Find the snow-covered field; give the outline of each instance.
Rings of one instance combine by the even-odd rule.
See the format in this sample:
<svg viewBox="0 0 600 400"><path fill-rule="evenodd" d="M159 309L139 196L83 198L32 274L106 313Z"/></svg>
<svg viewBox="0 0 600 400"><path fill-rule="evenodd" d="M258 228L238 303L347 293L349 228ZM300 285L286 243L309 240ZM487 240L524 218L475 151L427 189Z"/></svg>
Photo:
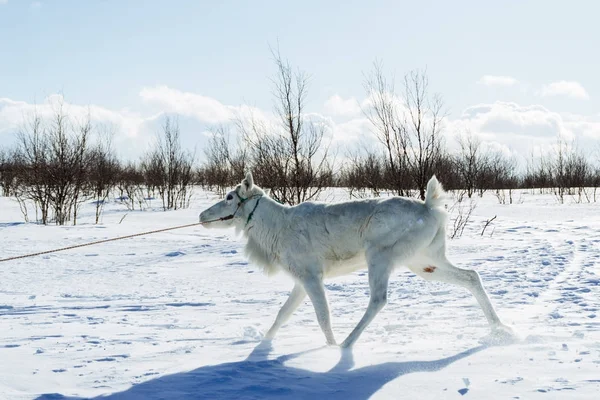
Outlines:
<svg viewBox="0 0 600 400"><path fill-rule="evenodd" d="M523 204L499 205L491 194L480 201L462 238L449 241L450 258L460 265L478 270L499 313L518 332L519 342L505 346L486 346L487 324L473 297L462 289L444 284L427 283L406 270L398 270L390 284L389 302L350 352L326 346L308 299L281 330L270 346L259 345L262 332L267 330L293 284L283 275L267 279L242 257L243 241L227 231L211 231L195 227L0 264L0 399L95 397L127 399L263 399L267 398L354 399L598 399L600 388L600 204L558 205L552 196L523 194ZM84 206L80 225L63 227L23 224L17 203L0 197L0 258L197 221L198 213L216 199L210 193L199 193L190 210L131 212L119 223L127 209L116 203L108 205L101 225L93 225L93 205ZM342 341L362 316L369 298L366 270L327 283L336 340ZM497 218L481 237L483 222L496 214Z"/></svg>

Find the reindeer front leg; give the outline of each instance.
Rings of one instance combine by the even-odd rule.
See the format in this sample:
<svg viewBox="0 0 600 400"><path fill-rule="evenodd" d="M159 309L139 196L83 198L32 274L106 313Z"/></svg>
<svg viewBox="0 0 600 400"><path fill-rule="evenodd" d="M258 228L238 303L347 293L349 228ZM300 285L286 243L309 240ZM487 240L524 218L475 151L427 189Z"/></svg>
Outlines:
<svg viewBox="0 0 600 400"><path fill-rule="evenodd" d="M279 311L277 316L273 324L265 336L265 339L269 340L273 339L278 330L289 318L305 298L306 292L300 284L296 283L291 292L287 300Z"/></svg>
<svg viewBox="0 0 600 400"><path fill-rule="evenodd" d="M391 253L390 249L370 249L367 253L368 268L370 292L370 300L366 311L361 320L340 346L344 348L351 347L357 340L364 330L387 303L387 294L389 277L392 270Z"/></svg>
<svg viewBox="0 0 600 400"><path fill-rule="evenodd" d="M304 289L312 302L315 310L318 322L326 338L327 345L335 345L336 343L331 327L330 314L322 278L311 276L303 280Z"/></svg>

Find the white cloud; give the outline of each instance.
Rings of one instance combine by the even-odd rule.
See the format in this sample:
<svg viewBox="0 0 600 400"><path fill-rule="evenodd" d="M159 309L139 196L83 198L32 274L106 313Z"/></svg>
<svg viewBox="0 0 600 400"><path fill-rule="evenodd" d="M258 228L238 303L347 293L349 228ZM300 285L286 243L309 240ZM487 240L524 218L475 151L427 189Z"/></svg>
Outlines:
<svg viewBox="0 0 600 400"><path fill-rule="evenodd" d="M94 124L106 127L115 132L114 140L122 155L127 158L136 158L146 150L160 130L164 115L175 114L179 116L182 139L186 144L192 147L196 144L205 145L206 136L197 134L205 131L210 125L230 122L233 117L238 117L245 121L252 119L268 127L273 121L272 116L250 106L228 106L212 98L192 93L180 91L163 86L141 89L139 96L148 107L143 107L143 113L138 113L127 110L114 110L96 105L80 105L66 102L62 96L57 94L49 96L40 103L34 104L0 97L0 145L9 145L15 141L15 135L32 115L36 114L45 119L51 118L57 108L61 103L67 114L76 122L84 120L89 114Z"/></svg>
<svg viewBox="0 0 600 400"><path fill-rule="evenodd" d="M140 96L145 103L157 105L163 110L168 113L173 113L196 118L201 121L213 124L229 121L234 115L235 107L227 106L212 98L189 92L185 92L170 88L166 86L158 86L154 87L141 89Z"/></svg>
<svg viewBox="0 0 600 400"><path fill-rule="evenodd" d="M88 115L95 126L102 130L106 129L115 133L114 143L119 153L127 158L135 158L145 150L150 139L155 133L155 126L160 115L154 115L146 117L125 110L117 111L95 105L79 105L66 102L61 95L56 94L49 96L40 103L36 104L13 100L6 98L0 98L0 144L7 145L14 143L18 131L26 126L32 116L37 115L47 122L61 106L65 112L70 118L73 124L84 122Z"/></svg>
<svg viewBox="0 0 600 400"><path fill-rule="evenodd" d="M461 133L470 132L479 137L484 147L499 150L506 154L518 154L522 161L528 158L534 149L550 149L559 135L568 141L576 141L581 147L593 149L600 138L600 116L586 116L574 114L561 114L538 104L522 105L511 102L499 102L474 105L465 109L460 117L452 119L448 118L444 120L446 143L451 151L457 150L456 136ZM341 142L347 147L366 141L372 144L377 143L377 139L373 136L373 127L365 117L359 116L340 123L335 123L331 126L334 142ZM367 98L362 103L363 107L367 107L371 100Z"/></svg>
<svg viewBox="0 0 600 400"><path fill-rule="evenodd" d="M518 83L518 80L512 77L506 76L484 75L476 83L481 84L487 86L512 86Z"/></svg>
<svg viewBox="0 0 600 400"><path fill-rule="evenodd" d="M116 126L120 128L125 135L135 137L139 132L139 126L144 122L144 118L134 113L114 111L100 106L92 105L78 105L67 103L61 94L49 95L41 104L32 104L20 101L16 101L5 98L0 98L0 133L18 130L28 118L36 114L43 118L48 118L52 116L58 108L62 105L66 113L76 121L82 121L89 115L92 121Z"/></svg>
<svg viewBox="0 0 600 400"><path fill-rule="evenodd" d="M357 144L366 138L373 139L371 123L367 118L361 117L363 118L357 118L341 123L333 124L331 128L334 142L342 142L349 145L355 143Z"/></svg>
<svg viewBox="0 0 600 400"><path fill-rule="evenodd" d="M122 156L135 159L144 151L158 132L165 114L179 114L182 139L191 148L197 145L199 154L203 153L203 147L206 143L206 130L213 124L227 124L234 115L246 121L253 119L264 125L269 132L274 132L273 125L279 122L273 115L247 105L233 106L224 104L215 99L197 94L173 89L163 86L142 89L140 97L145 105L139 113L126 110L114 110L97 105L82 105L67 103L61 95L53 95L36 104L0 98L0 144L7 144L14 140L13 133L18 131L26 119L35 112L44 117L50 117L61 102L73 120L83 120L89 113L93 122L110 127L115 133L115 143ZM459 118L444 120L447 143L451 150L456 148L455 135L468 131L480 137L486 146L513 152L527 159L534 148L550 148L559 134L567 140L575 139L581 148L594 150L600 140L600 115L587 116L554 112L540 105L521 105L509 102L494 102L496 103L474 105L465 109ZM377 141L373 134L373 127L366 117L360 113L351 114L352 108L333 108L324 113L306 115L310 119L323 125L326 130L326 136L333 146L339 146L343 150L365 145L376 146ZM348 117L342 122L336 121L331 114L340 115L341 109ZM342 105L347 104L347 100L337 98L332 104ZM369 98L364 98L361 105L368 108Z"/></svg>
<svg viewBox="0 0 600 400"><path fill-rule="evenodd" d="M470 107L465 110L461 118L464 122L466 120L476 124L479 131L500 134L516 134L531 137L551 137L559 133L565 134L566 129L559 114L550 111L543 106L537 105L522 106L515 103L505 102L497 102L492 104L479 105Z"/></svg>
<svg viewBox="0 0 600 400"><path fill-rule="evenodd" d="M211 124L229 123L233 118L249 118L250 116L265 121L270 119L267 115L257 108L246 105L234 106L224 104L213 98L190 92L186 92L164 86L144 88L140 92L141 99L147 104L158 106L161 111L167 113L172 113L194 118L204 123Z"/></svg>
<svg viewBox="0 0 600 400"><path fill-rule="evenodd" d="M587 92L583 86L579 83L575 81L563 81L565 80L543 85L539 95L546 97L549 96L565 96L574 98L588 100L589 96Z"/></svg>
<svg viewBox="0 0 600 400"><path fill-rule="evenodd" d="M567 114L554 112L540 105L529 105L523 106L515 103L505 102L497 102L490 104L481 104L466 108L460 118L447 121L450 133L455 135L469 131L479 136L483 141L510 149L514 153L521 156L522 161L529 158L532 152L551 149L559 135L568 142L573 142L585 152L591 155L597 149L600 138L600 116L587 116L576 114ZM452 147L454 144L452 140L447 143Z"/></svg>
<svg viewBox="0 0 600 400"><path fill-rule="evenodd" d="M8 0L0 0L0 5L3 5L8 3Z"/></svg>
<svg viewBox="0 0 600 400"><path fill-rule="evenodd" d="M324 107L325 112L333 116L337 116L350 117L360 115L361 111L358 101L353 96L348 99L344 99L340 96L336 94L331 97L325 102Z"/></svg>
<svg viewBox="0 0 600 400"><path fill-rule="evenodd" d="M561 115L565 124L574 134L576 138L582 141L592 141L598 149L589 149L591 150L600 150L600 116L584 116L576 114L566 113Z"/></svg>

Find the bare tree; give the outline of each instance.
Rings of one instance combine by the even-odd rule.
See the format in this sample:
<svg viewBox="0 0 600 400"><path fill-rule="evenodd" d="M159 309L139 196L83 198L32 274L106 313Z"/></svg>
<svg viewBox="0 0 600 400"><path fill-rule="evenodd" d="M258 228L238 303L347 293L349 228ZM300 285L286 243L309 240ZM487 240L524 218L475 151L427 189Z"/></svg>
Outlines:
<svg viewBox="0 0 600 400"><path fill-rule="evenodd" d="M567 144L560 135L557 139L557 144L551 162L551 178L554 182L554 192L560 204L563 204L565 195L568 189L567 166L568 151Z"/></svg>
<svg viewBox="0 0 600 400"><path fill-rule="evenodd" d="M128 209L135 211L136 203L141 211L143 209L146 201L144 195L144 188L145 182L144 175L141 170L132 163L128 163L128 164L120 168L117 178L117 188L119 192L119 199L126 204Z"/></svg>
<svg viewBox="0 0 600 400"><path fill-rule="evenodd" d="M183 208L188 207L194 177L193 166L195 157L193 153L183 150L181 145L179 128L177 120L172 121L170 117L166 117L162 129L162 134L158 137L155 148L145 156L142 162L142 169L145 177L148 190L157 190L161 198L164 210Z"/></svg>
<svg viewBox="0 0 600 400"><path fill-rule="evenodd" d="M165 191L160 189L165 185L164 182L165 176L163 173L164 168L162 160L157 151L155 150L145 154L140 161L140 172L142 173L144 180L144 188L146 191L146 198L149 200L154 199L156 191L159 191L162 200L162 194Z"/></svg>
<svg viewBox="0 0 600 400"><path fill-rule="evenodd" d="M395 193L402 196L409 196L412 185L412 180L408 165L408 154L406 150L408 145L408 134L399 99L396 94L394 80L389 80L385 77L382 64L376 62L370 75L366 76L364 83L364 87L369 98L369 106L363 109L364 114L373 126L375 136L383 146L385 150L387 168L386 181L390 183Z"/></svg>
<svg viewBox="0 0 600 400"><path fill-rule="evenodd" d="M508 193L509 204L513 204L513 191L520 186L521 183L519 178L516 173L516 169L517 163L514 157L505 156L499 151L495 153L492 153L489 158L488 168L490 177L489 182L485 185L489 185L488 189L495 189L496 196L501 204L506 204L506 194Z"/></svg>
<svg viewBox="0 0 600 400"><path fill-rule="evenodd" d="M7 197L11 196L17 179L18 171L20 167L17 162L17 157L14 150L9 151L4 149L0 149L0 187L2 191L1 195Z"/></svg>
<svg viewBox="0 0 600 400"><path fill-rule="evenodd" d="M220 194L224 194L228 188L238 183L243 179L247 164L247 151L245 146L238 144L234 147L231 145L229 131L223 126L218 126L212 133L208 146L205 150L206 161L202 169L203 176L205 180L205 184L211 189L215 187Z"/></svg>
<svg viewBox="0 0 600 400"><path fill-rule="evenodd" d="M54 210L54 216L57 224L63 225L73 217L73 224L76 224L79 205L88 198L86 176L88 165L88 140L92 130L91 120L89 115L82 121L76 124L72 122L60 104L55 111L47 132L49 141L50 152L49 165L51 192L51 200Z"/></svg>
<svg viewBox="0 0 600 400"><path fill-rule="evenodd" d="M349 153L348 162L342 171L341 176L340 183L349 190L350 198L355 197L362 198L366 196L365 190L369 190L371 196L379 197L381 192L386 186L385 175L386 165L381 161L383 157L371 150L365 150L362 152Z"/></svg>
<svg viewBox="0 0 600 400"><path fill-rule="evenodd" d="M96 206L95 217L95 223L98 224L105 203L114 187L116 186L120 171L119 164L112 145L112 134L107 132L99 140L94 147L90 150L89 157L90 166L87 178Z"/></svg>
<svg viewBox="0 0 600 400"><path fill-rule="evenodd" d="M34 114L30 118L26 120L23 127L17 134L17 145L16 156L21 166L18 176L18 181L14 193L19 202L27 209L26 202L32 201L37 216L38 208L41 214L41 224L47 224L49 219L50 193L46 183L49 178L48 176L47 161L49 149L48 142L43 134L42 119L38 114ZM24 216L27 221L26 211Z"/></svg>
<svg viewBox="0 0 600 400"><path fill-rule="evenodd" d="M440 182L443 182L444 188L447 190L454 190L462 188L461 178L457 166L455 157L444 148L436 158L434 166L434 170L437 177Z"/></svg>
<svg viewBox="0 0 600 400"><path fill-rule="evenodd" d="M572 195L576 203L581 203L584 201L591 202L588 192L588 187L593 186L593 167L583 154L579 150L573 143L570 147L567 157L565 172L569 194Z"/></svg>
<svg viewBox="0 0 600 400"><path fill-rule="evenodd" d="M600 167L596 167L593 173L592 179L591 180L591 184L593 188L593 201L596 202L597 200L597 190L600 186Z"/></svg>
<svg viewBox="0 0 600 400"><path fill-rule="evenodd" d="M29 201L33 203L35 210L41 212L41 223L46 224L53 219L56 224L64 225L71 220L76 224L78 207L87 197L86 177L88 157L87 153L89 136L92 129L89 115L81 122L75 123L71 120L61 104L57 105L51 118L46 122L37 114L32 115L18 134L18 142L16 157L20 166L19 170L18 185L15 192L17 199L23 204Z"/></svg>
<svg viewBox="0 0 600 400"><path fill-rule="evenodd" d="M459 151L456 160L457 168L461 178L461 187L466 190L467 196L471 199L476 190L476 184L478 176L483 168L483 158L481 154L481 140L468 131L467 133L458 137Z"/></svg>
<svg viewBox="0 0 600 400"><path fill-rule="evenodd" d="M480 198L487 190L494 189L498 190L504 188L510 177L514 168L513 161L503 156L501 152L487 149L483 146L479 138L469 132L458 137L458 141L460 149L456 157L456 166L461 179L461 188L465 190L468 197L471 198L473 194L477 192Z"/></svg>
<svg viewBox="0 0 600 400"><path fill-rule="evenodd" d="M250 164L261 185L271 189L271 196L282 203L297 204L316 197L332 179L332 167L328 159L329 146L324 143L325 127L323 123L311 119L305 112L305 104L309 78L305 73L293 71L288 61L283 59L278 50L272 50L277 72L273 80L273 93L275 100L275 112L279 122L273 127L251 116L249 120L237 117L236 124L249 150Z"/></svg>
<svg viewBox="0 0 600 400"><path fill-rule="evenodd" d="M464 199L460 199L453 204L448 210L452 224L448 233L451 239L460 238L462 235L471 218L472 213L476 207L476 203L473 199L469 199L466 201L461 201Z"/></svg>
<svg viewBox="0 0 600 400"><path fill-rule="evenodd" d="M590 201L586 189L586 185L591 184L592 167L583 155L579 152L574 143L568 143L559 135L551 160L551 176L553 181L554 193L560 203L564 204L565 195L577 195L576 202L582 202L584 197L588 202Z"/></svg>
<svg viewBox="0 0 600 400"><path fill-rule="evenodd" d="M364 82L371 104L364 112L375 128L375 134L385 148L390 171L396 183L396 192L400 195L408 195L411 188L415 188L421 199L425 198L426 185L429 179L434 173L438 158L443 152L443 143L441 134L442 122L445 116L441 96L429 94L429 82L425 71L413 71L404 76L404 93L400 100L396 94L394 83L385 78L381 65L376 63L373 72Z"/></svg>
<svg viewBox="0 0 600 400"><path fill-rule="evenodd" d="M442 152L443 145L441 136L442 122L445 115L443 102L440 95L430 96L428 79L425 71L411 71L405 78L405 96L408 113L407 136L408 140L406 150L410 155L408 161L420 198L424 201L427 183L434 171L434 167L437 158Z"/></svg>
<svg viewBox="0 0 600 400"><path fill-rule="evenodd" d="M227 143L229 147L228 156L228 161L230 169L230 173L232 181L232 186L243 180L247 171L249 163L249 158L248 149L241 143L241 139L239 137L234 147L228 139Z"/></svg>
<svg viewBox="0 0 600 400"><path fill-rule="evenodd" d="M533 151L530 158L527 162L525 175L523 178L523 186L532 189L539 189L540 193L541 193L546 189L553 187L554 181L552 171L552 157L540 155L537 159Z"/></svg>

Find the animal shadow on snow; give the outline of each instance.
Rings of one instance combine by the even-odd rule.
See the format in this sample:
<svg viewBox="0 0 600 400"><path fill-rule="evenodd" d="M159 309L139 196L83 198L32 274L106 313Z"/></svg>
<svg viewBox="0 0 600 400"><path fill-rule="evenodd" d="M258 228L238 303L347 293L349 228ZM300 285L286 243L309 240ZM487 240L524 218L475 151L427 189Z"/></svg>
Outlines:
<svg viewBox="0 0 600 400"><path fill-rule="evenodd" d="M457 361L483 350L486 346L478 346L446 358L428 361L390 362L353 369L354 363L351 349L340 350L341 354L339 362L327 372L317 372L286 366L285 362L307 353L321 350L319 348L303 352L280 356L273 359L268 359L271 349L270 343L264 342L256 347L248 357L243 361L204 366L191 371L159 377L133 386L125 391L97 397L98 400L137 399L277 399L283 398L296 399L368 399L386 384L399 377L410 373L438 371ZM44 394L36 400L82 399L78 397L68 397L58 394Z"/></svg>

